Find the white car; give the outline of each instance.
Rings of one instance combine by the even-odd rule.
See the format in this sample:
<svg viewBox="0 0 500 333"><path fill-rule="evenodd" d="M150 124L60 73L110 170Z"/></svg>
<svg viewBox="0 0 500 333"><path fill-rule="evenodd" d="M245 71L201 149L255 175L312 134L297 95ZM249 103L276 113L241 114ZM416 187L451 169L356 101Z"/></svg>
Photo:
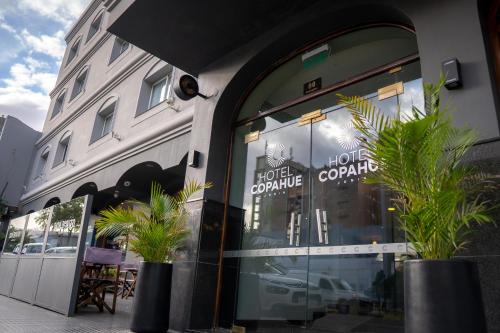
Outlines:
<svg viewBox="0 0 500 333"><path fill-rule="evenodd" d="M51 247L53 248L46 249L45 252L47 254L61 254L76 253L77 249L77 247Z"/></svg>

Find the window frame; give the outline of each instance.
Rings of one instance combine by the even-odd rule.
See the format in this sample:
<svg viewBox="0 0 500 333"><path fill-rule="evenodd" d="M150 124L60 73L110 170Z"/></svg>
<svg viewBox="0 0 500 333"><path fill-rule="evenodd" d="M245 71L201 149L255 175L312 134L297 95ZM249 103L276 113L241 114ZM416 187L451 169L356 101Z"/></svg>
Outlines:
<svg viewBox="0 0 500 333"><path fill-rule="evenodd" d="M58 143L56 151L52 168L54 168L64 163L67 159L72 136L74 134L70 131L66 131L61 138Z"/></svg>
<svg viewBox="0 0 500 333"><path fill-rule="evenodd" d="M41 153L39 156L38 162L36 170L35 178L43 176L43 172L44 172L48 163L48 159L50 155L50 148L48 145ZM42 162L43 160L43 164L42 166Z"/></svg>
<svg viewBox="0 0 500 333"><path fill-rule="evenodd" d="M91 134L90 139L89 145L91 145L111 133L112 133L113 129L116 112L118 99L116 97L109 99L103 104L98 112L97 112ZM109 127L107 131L106 130L109 124Z"/></svg>
<svg viewBox="0 0 500 333"><path fill-rule="evenodd" d="M53 107L50 119L54 119L55 117L63 112L63 107L66 96L66 90L65 90L61 93L60 93L56 99L56 100ZM57 109L57 113L56 111Z"/></svg>
<svg viewBox="0 0 500 333"><path fill-rule="evenodd" d="M68 55L65 66L69 65L78 55L79 49L80 51L81 38L78 38L73 44L70 49Z"/></svg>
<svg viewBox="0 0 500 333"><path fill-rule="evenodd" d="M170 77L168 74L163 77L152 84L151 85L149 100L147 110L151 109L156 106L160 104L166 100L168 95L167 88L168 90L168 85L170 81ZM153 104L152 104L154 88L163 82L165 82L163 89L163 91L160 91L160 99L157 103Z"/></svg>
<svg viewBox="0 0 500 333"><path fill-rule="evenodd" d="M111 133L112 129L112 124L114 116L114 109L111 113L102 116L103 120L103 124L102 125L100 138L104 137L105 136L110 133ZM109 125L109 131L105 132L107 125Z"/></svg>
<svg viewBox="0 0 500 333"><path fill-rule="evenodd" d="M86 43L90 41L95 35L97 35L100 30L101 30L104 13L102 11L97 15L96 15L90 26L87 34ZM97 27L96 27L95 23L98 22Z"/></svg>
<svg viewBox="0 0 500 333"><path fill-rule="evenodd" d="M115 40L112 48L110 57L109 64L112 64L116 59L120 58L122 54L123 54L127 51L130 46L129 42L119 37L115 37Z"/></svg>
<svg viewBox="0 0 500 333"><path fill-rule="evenodd" d="M88 78L88 74L89 68L87 67L82 70L76 78L74 83L70 98L70 102L71 101L81 94L82 94L85 89L85 86ZM79 91L75 93L75 90L78 84L81 88ZM81 79L83 75L83 83Z"/></svg>

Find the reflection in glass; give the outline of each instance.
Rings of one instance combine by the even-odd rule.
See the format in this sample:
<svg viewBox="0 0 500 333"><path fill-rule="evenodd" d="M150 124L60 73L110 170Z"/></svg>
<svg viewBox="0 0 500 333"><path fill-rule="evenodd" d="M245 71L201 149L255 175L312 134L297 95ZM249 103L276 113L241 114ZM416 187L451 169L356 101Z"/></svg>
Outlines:
<svg viewBox="0 0 500 333"><path fill-rule="evenodd" d="M381 332L404 332L403 315L403 264L401 255L395 254L374 254L372 255L342 256L311 256L309 262L309 285L314 286L321 302L321 307L310 324L312 329L327 329L336 332L370 332L377 328ZM316 304L313 300L309 299L308 306Z"/></svg>
<svg viewBox="0 0 500 333"><path fill-rule="evenodd" d="M242 321L254 321L263 320L293 324L303 323L306 318L312 319L313 313L313 307L306 313L306 304L308 288L307 273L307 259L304 255L295 257L265 257L243 258L240 264L239 287L239 300L237 308L237 320ZM259 325L266 326L266 322L260 322ZM314 299L314 294L309 296Z"/></svg>
<svg viewBox="0 0 500 333"><path fill-rule="evenodd" d="M26 221L26 217L21 217L11 220L10 222L5 240L5 244L4 248L3 253L20 254L22 247L21 241L22 241L23 234Z"/></svg>
<svg viewBox="0 0 500 333"><path fill-rule="evenodd" d="M306 95L305 84L321 80L324 88L418 52L415 34L393 27L379 27L360 30L328 41L316 47L327 51L307 63L305 53L296 56L272 72L249 95L241 109L238 120L246 122L236 128L233 143L229 205L244 211L244 223L235 227L240 233L226 250L234 261L237 289L234 321L249 331L296 331L305 328L311 331L358 332L403 332L403 306L402 263L407 254L393 243L404 243L405 239L391 210L391 194L382 187L362 182L367 173L377 169L368 158L358 133L352 125L350 112L339 101L338 93L348 96L363 96L370 99L385 115L405 119L411 118L413 105L423 112L424 102L419 60L397 66L329 93L319 94L310 100L300 99ZM381 254L371 250L374 245L391 248ZM262 113L276 107L282 110L257 119ZM392 94L379 92L403 85ZM321 116L313 116L315 110L320 110Z"/></svg>
<svg viewBox="0 0 500 333"><path fill-rule="evenodd" d="M394 27L377 27L357 31L327 41L328 51L323 59L311 65L306 63L303 58L303 54L299 54L275 70L269 75L255 88L247 99L239 114L238 120L247 118L266 111L293 99L304 96L303 84L321 77L322 89L346 78L351 78L369 70L392 62L418 52L417 42L414 33ZM405 73L401 71L395 74L396 79L401 80ZM363 95L366 93L346 92L347 95ZM377 88L383 87L386 83L378 86Z"/></svg>
<svg viewBox="0 0 500 333"><path fill-rule="evenodd" d="M53 206L53 211L48 234L46 254L55 254L62 255L75 254L77 250L78 239L81 226L85 199L81 197L68 202L59 204Z"/></svg>
<svg viewBox="0 0 500 333"><path fill-rule="evenodd" d="M28 215L28 220L24 237L23 245L22 249L21 254L25 255L34 254L41 254L43 250L45 232L49 218L50 214L50 209L45 209Z"/></svg>

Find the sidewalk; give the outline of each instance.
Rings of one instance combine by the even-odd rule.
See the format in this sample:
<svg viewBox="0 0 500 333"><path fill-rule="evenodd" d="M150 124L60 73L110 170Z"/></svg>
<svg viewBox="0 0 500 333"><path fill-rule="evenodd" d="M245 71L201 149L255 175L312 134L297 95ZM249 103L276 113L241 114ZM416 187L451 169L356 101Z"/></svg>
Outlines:
<svg viewBox="0 0 500 333"><path fill-rule="evenodd" d="M82 310L73 317L68 317L48 310L6 297L0 295L0 333L102 333L126 333L130 332L128 329L130 317L131 300L126 301L119 298L116 314L112 315L107 312L99 313L95 307L90 307Z"/></svg>

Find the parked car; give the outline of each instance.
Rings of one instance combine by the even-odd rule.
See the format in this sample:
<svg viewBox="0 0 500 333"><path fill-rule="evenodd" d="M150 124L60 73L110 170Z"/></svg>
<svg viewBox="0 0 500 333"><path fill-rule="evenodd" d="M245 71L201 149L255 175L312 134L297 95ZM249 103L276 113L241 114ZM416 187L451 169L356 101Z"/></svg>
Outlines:
<svg viewBox="0 0 500 333"><path fill-rule="evenodd" d="M77 249L77 247L74 247L69 246L65 247L53 247L45 250L45 253L48 254L54 254L58 253L61 254L76 253Z"/></svg>
<svg viewBox="0 0 500 333"><path fill-rule="evenodd" d="M44 243L28 243L24 245L21 251L21 254L37 254L42 252L43 244Z"/></svg>

